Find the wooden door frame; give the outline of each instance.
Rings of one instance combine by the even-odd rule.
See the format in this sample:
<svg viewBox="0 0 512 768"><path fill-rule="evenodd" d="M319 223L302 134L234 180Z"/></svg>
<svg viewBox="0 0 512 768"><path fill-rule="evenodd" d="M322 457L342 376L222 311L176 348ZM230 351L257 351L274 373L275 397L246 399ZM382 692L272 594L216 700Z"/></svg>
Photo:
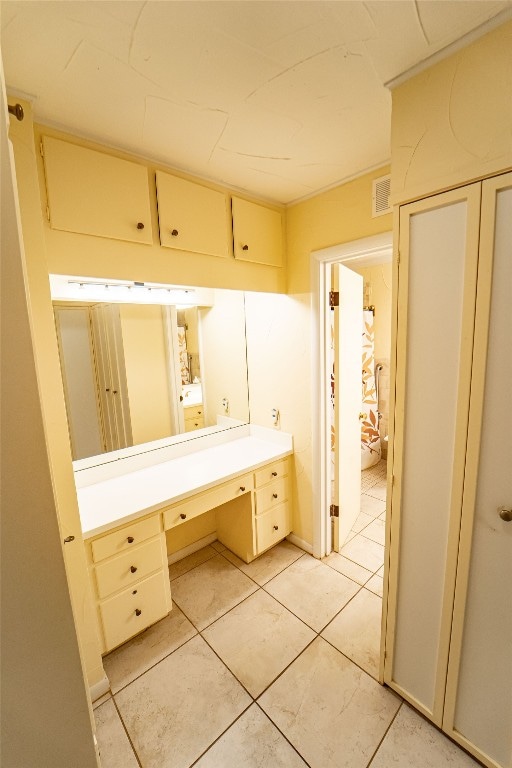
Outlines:
<svg viewBox="0 0 512 768"><path fill-rule="evenodd" d="M330 374L328 368L330 341L328 324L329 294L331 287L331 265L338 262L345 265L369 266L391 260L393 245L393 232L381 234L311 252L311 281L313 328L312 349L312 372L313 392L312 415L312 489L314 526L313 533L313 555L317 558L322 558L331 551L331 535L328 505L330 478L330 424L328 403L330 402Z"/></svg>

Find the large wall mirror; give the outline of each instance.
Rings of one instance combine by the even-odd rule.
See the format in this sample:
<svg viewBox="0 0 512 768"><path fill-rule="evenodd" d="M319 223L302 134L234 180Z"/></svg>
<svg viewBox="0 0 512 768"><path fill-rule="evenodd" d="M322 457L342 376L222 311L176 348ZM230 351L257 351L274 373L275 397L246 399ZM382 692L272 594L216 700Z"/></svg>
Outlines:
<svg viewBox="0 0 512 768"><path fill-rule="evenodd" d="M51 276L52 295L73 460L105 455L109 452L178 435L194 437L195 431L206 428L226 429L227 417L246 424L249 420L249 408L244 294L240 291L186 288L96 280L66 276Z"/></svg>

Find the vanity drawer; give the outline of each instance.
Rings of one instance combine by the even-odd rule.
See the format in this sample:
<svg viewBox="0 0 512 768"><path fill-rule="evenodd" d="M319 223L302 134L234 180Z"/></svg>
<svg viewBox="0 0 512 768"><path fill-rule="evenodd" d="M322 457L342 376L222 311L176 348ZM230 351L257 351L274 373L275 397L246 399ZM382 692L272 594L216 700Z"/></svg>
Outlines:
<svg viewBox="0 0 512 768"><path fill-rule="evenodd" d="M196 420L203 417L203 412L204 410L203 405L197 405L193 406L184 406L184 416L185 420Z"/></svg>
<svg viewBox="0 0 512 768"><path fill-rule="evenodd" d="M267 465L254 472L255 480L255 488L258 488L268 483L284 476L288 474L288 459L286 458Z"/></svg>
<svg viewBox="0 0 512 768"><path fill-rule="evenodd" d="M251 473L241 476L207 491L195 495L189 499L164 510L164 527L166 530L176 526L194 517L253 490L253 476Z"/></svg>
<svg viewBox="0 0 512 768"><path fill-rule="evenodd" d="M99 606L103 628L106 652L117 646L165 616L168 612L165 579L169 577L166 569L147 578L121 593L102 602Z"/></svg>
<svg viewBox="0 0 512 768"><path fill-rule="evenodd" d="M92 558L95 563L111 556L119 554L125 550L134 548L144 541L160 533L160 516L157 514L151 517L135 522L99 538L93 540L91 544Z"/></svg>
<svg viewBox="0 0 512 768"><path fill-rule="evenodd" d="M280 478L269 484L255 491L256 503L255 507L256 515L259 515L280 504L288 499L288 476Z"/></svg>
<svg viewBox="0 0 512 768"><path fill-rule="evenodd" d="M196 417L191 419L187 418L184 423L185 425L185 432L189 432L197 429L204 428L204 423L202 415L201 417Z"/></svg>
<svg viewBox="0 0 512 768"><path fill-rule="evenodd" d="M290 521L289 506L288 501L280 504L270 511L255 518L256 528L256 546L257 554L261 553L281 540L290 533L291 528Z"/></svg>
<svg viewBox="0 0 512 768"><path fill-rule="evenodd" d="M101 563L95 567L97 592L99 597L103 598L131 585L155 571L163 568L162 545L161 536L141 545L132 550Z"/></svg>

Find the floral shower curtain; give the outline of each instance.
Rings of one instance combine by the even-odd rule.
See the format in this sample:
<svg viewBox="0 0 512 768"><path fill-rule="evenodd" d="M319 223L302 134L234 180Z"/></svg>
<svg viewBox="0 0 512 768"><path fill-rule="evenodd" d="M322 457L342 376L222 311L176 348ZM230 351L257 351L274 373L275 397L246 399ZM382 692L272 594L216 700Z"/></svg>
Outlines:
<svg viewBox="0 0 512 768"><path fill-rule="evenodd" d="M372 310L363 310L362 356L362 407L361 411L364 415L361 422L361 468L365 469L377 463L380 459L381 453L378 406L375 373L374 344L374 318Z"/></svg>
<svg viewBox="0 0 512 768"><path fill-rule="evenodd" d="M186 339L186 328L178 325L178 339L179 357L181 373L181 378L182 384L186 384L190 383L190 378L188 354Z"/></svg>

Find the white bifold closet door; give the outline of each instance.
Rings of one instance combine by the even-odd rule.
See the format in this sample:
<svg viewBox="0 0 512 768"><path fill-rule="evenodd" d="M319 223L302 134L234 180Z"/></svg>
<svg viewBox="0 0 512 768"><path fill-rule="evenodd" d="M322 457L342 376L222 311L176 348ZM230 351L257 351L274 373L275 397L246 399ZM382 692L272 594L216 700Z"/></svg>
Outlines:
<svg viewBox="0 0 512 768"><path fill-rule="evenodd" d="M384 680L433 721L441 725L450 637L463 485L471 369L472 344L477 275L480 183L403 206L400 211L396 385L388 606Z"/></svg>
<svg viewBox="0 0 512 768"><path fill-rule="evenodd" d="M478 291L467 456L458 570L445 711L443 728L454 738L477 755L487 766L512 767L512 523L502 508L512 510L512 321L511 307L512 285L512 173L483 182Z"/></svg>

